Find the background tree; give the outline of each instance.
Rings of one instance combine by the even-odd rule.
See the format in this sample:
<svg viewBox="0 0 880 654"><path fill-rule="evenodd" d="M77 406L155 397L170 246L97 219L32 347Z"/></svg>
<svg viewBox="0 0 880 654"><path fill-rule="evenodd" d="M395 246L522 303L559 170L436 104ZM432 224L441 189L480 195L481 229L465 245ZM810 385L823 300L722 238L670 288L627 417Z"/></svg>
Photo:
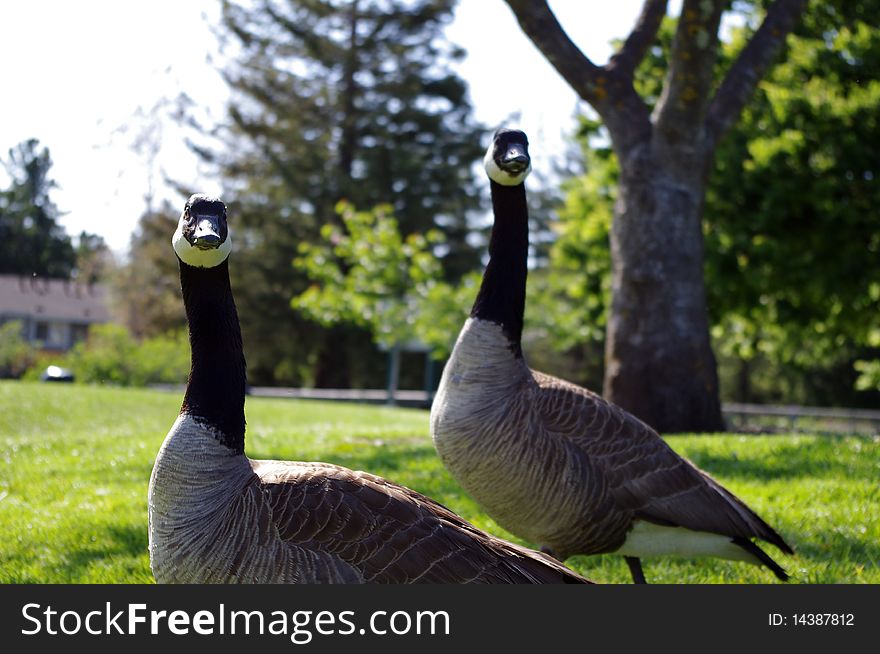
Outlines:
<svg viewBox="0 0 880 654"><path fill-rule="evenodd" d="M102 236L83 231L76 237L75 254L75 275L78 282L90 284L106 280L115 265L113 255Z"/></svg>
<svg viewBox="0 0 880 654"><path fill-rule="evenodd" d="M127 260L120 266L110 280L114 312L118 320L123 323L134 337L140 339L183 331L186 321L180 294L180 285L177 259L171 247L171 236L176 229L180 211L166 202L154 211L147 211L141 217L130 241Z"/></svg>
<svg viewBox="0 0 880 654"><path fill-rule="evenodd" d="M634 86L635 70L653 45L667 8L666 0L646 0L634 29L604 67L594 64L572 43L544 1L506 0L526 34L570 85L602 117L620 166L618 196L610 237L612 257L612 299L608 317L604 395L663 431L711 430L722 429L716 363L711 346L703 273L702 215L707 179L718 143L734 122L804 9L807 0L777 0L769 5L765 18L721 79L716 76L720 23L727 1L684 0L668 59L669 64L659 98L652 112Z"/></svg>
<svg viewBox="0 0 880 654"><path fill-rule="evenodd" d="M874 361L880 351L878 322L880 291L877 250L880 228L870 208L880 201L876 173L878 69L880 31L866 19L879 9L876 2L815 2L789 40L789 56L771 70L743 111L742 118L719 145L708 184L704 217L706 275L713 340L719 358L723 397L727 400L827 405L876 406L880 400ZM583 146L584 172L565 181L565 200L547 274L549 286L536 296L537 303L549 305L535 314L537 324L545 314L554 316L543 328L558 347L568 350L580 342L586 356L569 375L590 384L601 378L595 354L603 346L610 258L607 238L617 193L618 166L601 123L583 117L577 139ZM667 20L658 34L659 46L648 53L636 72L635 85L650 107L659 99L675 24ZM718 68L727 70L752 32L753 15L747 10L719 54Z"/></svg>
<svg viewBox="0 0 880 654"><path fill-rule="evenodd" d="M237 235L236 255L244 260L233 272L251 376L255 383L276 383L356 386L381 382L382 359L373 353L369 333L346 326L324 330L291 309L290 300L308 288L307 276L290 265L300 243L317 242L322 225L339 223L333 207L343 198L361 209L389 203L405 234L437 228L446 235L442 256L444 273L453 279L478 261L476 251L467 241L470 214L480 206L480 196L472 176L473 163L481 157L484 129L473 120L465 85L449 68L464 52L443 40L441 30L451 17L454 0L267 0L248 4L223 3L221 39L238 54L224 69L232 94L226 123L215 132L220 144L200 140L194 148L216 165L227 186L231 225Z"/></svg>
<svg viewBox="0 0 880 654"><path fill-rule="evenodd" d="M436 246L444 242L440 230L403 235L388 206L380 206L370 211L359 211L347 202L340 202L337 210L342 219L343 226L324 225L320 243L301 243L295 265L307 274L312 283L307 290L293 300L293 305L314 320L328 326L350 322L368 329L377 343L385 349L416 341L427 347L436 360L448 356L478 288L480 274L472 272L455 285L445 281L440 260L435 254Z"/></svg>
<svg viewBox="0 0 880 654"><path fill-rule="evenodd" d="M0 192L0 274L36 275L65 278L69 276L76 264L76 255L70 238L58 222L62 214L50 197L51 192L57 185L50 175L52 163L48 148L41 148L38 139L29 139L9 150L8 159L3 164L11 181L10 187Z"/></svg>
<svg viewBox="0 0 880 654"><path fill-rule="evenodd" d="M557 173L562 177L556 205L550 211L555 218L549 223L553 233L545 263L529 270L526 311L523 338L532 368L547 371L590 388L601 388L604 369L604 351L607 304L611 280L608 240L617 182L617 167L607 140L600 135L600 123L581 115L564 164Z"/></svg>
<svg viewBox="0 0 880 654"><path fill-rule="evenodd" d="M813 2L789 44L789 56L772 70L725 140L719 144L706 201L705 224L709 297L728 394L732 399L794 402L854 406L877 403L880 394L861 395L854 389L858 374L854 360L880 356L880 337L876 337L880 310L880 227L876 215L880 192L877 150L880 146L880 33L873 18L880 9L877 0ZM733 50L745 39L744 31L734 34Z"/></svg>

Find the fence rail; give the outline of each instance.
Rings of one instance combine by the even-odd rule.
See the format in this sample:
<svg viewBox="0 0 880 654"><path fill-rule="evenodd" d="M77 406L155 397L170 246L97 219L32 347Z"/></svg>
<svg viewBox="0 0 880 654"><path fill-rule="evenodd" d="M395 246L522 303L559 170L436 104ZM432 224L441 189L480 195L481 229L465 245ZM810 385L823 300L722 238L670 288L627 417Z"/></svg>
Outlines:
<svg viewBox="0 0 880 654"><path fill-rule="evenodd" d="M271 387L249 387L249 394L254 396L292 398L393 404L403 406L428 406L431 398L427 392L419 390L397 390L392 393L383 389L342 389Z"/></svg>
<svg viewBox="0 0 880 654"><path fill-rule="evenodd" d="M769 405L734 403L723 403L722 412L730 428L744 430L786 430L837 433L880 435L880 411L876 410L788 405ZM384 389L328 389L277 387L251 387L247 390L251 396L357 402L426 408L430 406L432 395L422 390L397 390L392 393ZM183 391L181 386L156 386L165 390Z"/></svg>
<svg viewBox="0 0 880 654"><path fill-rule="evenodd" d="M860 433L874 435L880 434L880 411L863 409L800 406L796 405L765 405L734 403L724 403L721 409L731 428L766 427L787 428L795 431L804 430L832 433Z"/></svg>

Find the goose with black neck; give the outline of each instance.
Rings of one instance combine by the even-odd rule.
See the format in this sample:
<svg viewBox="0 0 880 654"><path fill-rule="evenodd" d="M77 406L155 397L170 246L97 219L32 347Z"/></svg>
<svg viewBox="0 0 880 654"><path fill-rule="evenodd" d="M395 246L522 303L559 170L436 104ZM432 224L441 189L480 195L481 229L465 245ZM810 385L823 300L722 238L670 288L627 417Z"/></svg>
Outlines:
<svg viewBox="0 0 880 654"><path fill-rule="evenodd" d="M486 534L424 495L376 476L327 463L249 459L245 454L245 399L246 369L239 323L229 279L230 238L225 205L219 199L197 194L188 199L171 243L179 259L182 294L189 326L192 363L180 414L162 444L153 468L148 494L150 567L157 582L167 583L589 583L552 558Z"/></svg>
<svg viewBox="0 0 880 654"><path fill-rule="evenodd" d="M519 130L499 129L494 135L483 162L490 181L494 218L488 262L473 308L459 335L444 370L431 410L431 433L437 451L449 471L484 510L504 528L562 560L577 554L617 553L624 556L635 582L645 582L640 558L654 555L707 556L746 561L769 568L781 581L788 578L784 570L752 540L759 537L788 554L794 553L780 535L738 498L669 447L651 427L587 389L528 368L521 349L528 260L528 214L524 181L530 170L527 136Z"/></svg>

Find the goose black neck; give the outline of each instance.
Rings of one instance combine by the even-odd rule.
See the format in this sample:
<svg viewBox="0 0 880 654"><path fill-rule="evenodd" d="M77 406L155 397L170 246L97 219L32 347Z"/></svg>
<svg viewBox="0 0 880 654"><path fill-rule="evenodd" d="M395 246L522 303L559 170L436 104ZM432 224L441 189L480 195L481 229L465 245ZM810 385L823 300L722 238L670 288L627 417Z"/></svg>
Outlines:
<svg viewBox="0 0 880 654"><path fill-rule="evenodd" d="M180 273L182 292L188 323L192 357L191 368L181 412L200 419L215 429L220 442L240 453L244 452L245 419L244 412L246 369L240 327L229 279L228 260L213 268L196 268L180 262Z"/></svg>
<svg viewBox="0 0 880 654"><path fill-rule="evenodd" d="M483 276L482 283L471 312L471 317L498 323L510 341L512 351L518 357L522 355L521 346L527 275L528 237L528 214L524 184L513 186L503 186L491 180L490 184L494 217L494 223L490 239L489 250L490 258Z"/></svg>

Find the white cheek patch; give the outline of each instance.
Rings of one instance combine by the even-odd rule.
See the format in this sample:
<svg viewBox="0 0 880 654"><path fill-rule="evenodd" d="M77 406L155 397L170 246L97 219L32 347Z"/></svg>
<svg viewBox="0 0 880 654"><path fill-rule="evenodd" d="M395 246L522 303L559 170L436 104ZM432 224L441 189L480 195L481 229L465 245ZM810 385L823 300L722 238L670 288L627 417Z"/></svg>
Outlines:
<svg viewBox="0 0 880 654"><path fill-rule="evenodd" d="M484 157L484 167L490 179L503 186L515 186L522 183L531 171L531 165L527 166L520 174L514 175L501 169L497 164L492 156L492 150L491 147Z"/></svg>
<svg viewBox="0 0 880 654"><path fill-rule="evenodd" d="M231 235L227 234L227 238L218 248L205 250L192 246L183 235L180 222L172 238L172 243L174 250L182 261L187 264L194 267L207 268L215 267L224 261L228 256L231 250Z"/></svg>

